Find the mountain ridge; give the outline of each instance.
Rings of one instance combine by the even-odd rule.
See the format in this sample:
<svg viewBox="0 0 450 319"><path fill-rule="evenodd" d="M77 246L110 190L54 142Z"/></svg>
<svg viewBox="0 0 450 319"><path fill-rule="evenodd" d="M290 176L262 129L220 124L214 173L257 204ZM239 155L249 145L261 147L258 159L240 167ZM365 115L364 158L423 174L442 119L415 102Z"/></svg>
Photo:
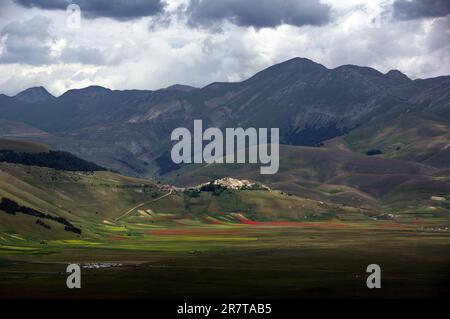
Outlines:
<svg viewBox="0 0 450 319"><path fill-rule="evenodd" d="M223 84L228 83L232 84L244 82L254 77L262 72L278 67L285 65L294 64L308 64L318 66L323 69L331 71L344 67L351 67L365 69L369 69L373 70L382 75L388 75L389 73L393 73L400 74L412 81L419 80L436 79L450 76L450 75L445 75L427 78L410 79L407 75L400 71L401 70L393 69L388 71L384 74L376 69L371 67L358 65L354 64L346 64L338 66L334 68L329 68L325 66L310 59L303 57L296 57L280 62L273 65L265 68L257 72L252 76L248 78L241 81L233 82L223 82L219 81L210 83L200 88L204 88L214 84L221 83ZM77 91L86 90L94 88L103 89L111 91L138 91L151 92L163 90L167 89L180 88L201 89L190 85L180 84L174 84L164 88L158 89L112 89L95 84L92 84L85 87L68 89L57 97L49 93L52 97L58 98L62 96L66 93L70 91ZM25 89L19 92L15 95L10 97L17 97L19 94L31 89L43 89L48 93L44 86L36 86ZM0 92L0 96L3 95L9 96Z"/></svg>
<svg viewBox="0 0 450 319"><path fill-rule="evenodd" d="M205 125L219 127L280 127L281 143L293 145L317 146L326 141L372 125L383 127L389 120L401 117L408 113L415 113L419 118L434 117L440 121L450 121L449 102L449 77L412 80L399 71L392 70L384 74L372 68L353 65L346 65L331 69L306 58L295 58L267 68L241 82L216 82L201 88L190 90L163 89L154 91L146 90L113 90L97 86L67 91L62 95L49 101L33 103L34 107L30 108L28 103L12 98L0 96L0 119L21 122L49 134L33 138L124 173L141 176L154 176L160 169L170 147L170 131L179 126L192 128L193 119L202 119Z"/></svg>

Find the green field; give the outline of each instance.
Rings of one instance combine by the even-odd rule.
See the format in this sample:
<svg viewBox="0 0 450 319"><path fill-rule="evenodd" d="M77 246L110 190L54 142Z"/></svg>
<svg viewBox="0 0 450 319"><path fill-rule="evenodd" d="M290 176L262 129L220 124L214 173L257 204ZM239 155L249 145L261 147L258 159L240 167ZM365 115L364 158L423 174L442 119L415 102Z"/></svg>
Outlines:
<svg viewBox="0 0 450 319"><path fill-rule="evenodd" d="M53 240L42 245L14 238L3 240L0 246L0 269L2 276L0 295L4 298L131 298L349 298L426 298L443 297L449 294L450 234L445 228L450 226L447 221L416 221L408 223L379 222L361 223L321 222L306 223L289 226L249 225L205 225L187 226L135 224L124 227L98 226L98 233L104 235L100 240ZM82 269L82 290L67 290L65 283L66 277L65 270L68 263L107 263L119 263L121 266L103 269ZM373 263L379 264L382 268L382 288L377 291L366 288L366 266Z"/></svg>

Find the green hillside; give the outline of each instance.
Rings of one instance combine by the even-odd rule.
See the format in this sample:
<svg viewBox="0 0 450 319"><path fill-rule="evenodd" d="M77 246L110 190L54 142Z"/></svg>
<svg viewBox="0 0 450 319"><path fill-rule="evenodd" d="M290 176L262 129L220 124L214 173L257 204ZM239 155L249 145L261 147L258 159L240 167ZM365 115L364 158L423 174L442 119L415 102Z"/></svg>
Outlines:
<svg viewBox="0 0 450 319"><path fill-rule="evenodd" d="M432 166L446 168L450 159L450 126L449 122L435 117L419 113L407 114L397 118L386 121L382 126L378 123L369 123L365 126L357 129L344 136L328 142L328 146L341 143L352 150L363 154L370 149L379 149L385 157L401 159L403 160L422 163Z"/></svg>
<svg viewBox="0 0 450 319"><path fill-rule="evenodd" d="M83 171L87 172L92 171L100 171L105 170L104 168L91 162L86 161L67 152L57 151L50 150L47 146L38 143L12 140L0 140L0 162L10 163L52 168L60 170L73 171Z"/></svg>
<svg viewBox="0 0 450 319"><path fill-rule="evenodd" d="M102 224L143 223L166 222L171 223L183 220L208 224L212 221L238 223L242 222L232 214L241 214L247 218L257 221L297 221L306 219L329 219L341 216L344 220L347 214L357 214L365 220L364 213L371 215L376 213L369 210L364 212L354 209L303 198L274 190L226 190L219 194L208 192L200 192L193 194L188 191L173 191L162 189L159 185L152 182L127 177L109 172L70 172L38 167L9 164L2 163L0 167L0 197L7 198L37 210L67 219L83 229L83 237L95 236L95 225ZM22 228L22 223L16 222L28 218L23 216L11 216L0 214L2 221L1 230L21 234L29 229L29 227ZM46 234L47 230L34 226L42 234ZM36 219L28 216L30 227ZM54 229L62 228L55 225Z"/></svg>
<svg viewBox="0 0 450 319"><path fill-rule="evenodd" d="M35 142L25 141L12 140L6 139L0 139L0 150L7 150L16 152L21 153L44 153L49 151L50 149L47 145Z"/></svg>
<svg viewBox="0 0 450 319"><path fill-rule="evenodd" d="M101 223L105 220L112 220L131 207L146 201L161 194L153 182L130 178L106 171L98 172L70 172L41 167L20 165L4 163L0 163L0 196L16 201L21 205L27 206L49 214L62 217L81 227L83 231L83 236L92 235L91 226L96 223ZM22 228L23 224L17 221L26 219L31 226L37 219L27 216L9 216L5 214L0 214L2 221L0 228L5 231L21 234L28 228ZM50 232L35 226L44 237L53 236ZM56 225L53 229L59 230L63 228Z"/></svg>
<svg viewBox="0 0 450 319"><path fill-rule="evenodd" d="M410 161L389 158L383 155L379 156L369 156L341 148L337 145L326 147L303 147L280 145L280 171L274 175L259 175L259 165L218 164L202 165L189 165L166 176L166 181L180 186L191 185L206 181L211 178L219 178L227 176L257 180L277 189L303 197L362 209L387 210L397 213L410 213L449 214L448 207L432 201L430 197L450 194L450 183L449 174L435 167ZM436 209L432 211L428 208L433 207Z"/></svg>

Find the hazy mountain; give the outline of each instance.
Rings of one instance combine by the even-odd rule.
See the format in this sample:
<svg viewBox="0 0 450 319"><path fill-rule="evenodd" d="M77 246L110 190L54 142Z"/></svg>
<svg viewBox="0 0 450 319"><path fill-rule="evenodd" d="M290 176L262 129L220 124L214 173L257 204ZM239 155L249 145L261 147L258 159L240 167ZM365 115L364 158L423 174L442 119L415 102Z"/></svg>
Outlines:
<svg viewBox="0 0 450 319"><path fill-rule="evenodd" d="M4 137L13 136L18 136L22 135L26 136L41 135L47 135L47 133L36 128L21 122L6 120L0 119L0 136Z"/></svg>
<svg viewBox="0 0 450 319"><path fill-rule="evenodd" d="M54 99L55 97L48 92L44 87L40 86L41 87L35 87L29 88L15 95L15 98L22 101L32 103L37 102L48 101Z"/></svg>
<svg viewBox="0 0 450 319"><path fill-rule="evenodd" d="M166 90L175 90L187 92L198 89L196 88L188 85L174 84L176 85L172 85L166 88Z"/></svg>

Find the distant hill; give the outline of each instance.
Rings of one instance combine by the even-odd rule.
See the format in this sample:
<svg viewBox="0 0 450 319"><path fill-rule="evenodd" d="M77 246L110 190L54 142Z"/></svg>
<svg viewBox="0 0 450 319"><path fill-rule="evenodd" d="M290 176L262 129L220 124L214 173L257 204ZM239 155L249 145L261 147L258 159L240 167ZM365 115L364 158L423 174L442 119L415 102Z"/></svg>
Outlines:
<svg viewBox="0 0 450 319"><path fill-rule="evenodd" d="M48 101L54 99L55 97L48 92L44 87L40 86L41 87L37 87L29 88L15 95L15 98L22 101L32 103L37 102Z"/></svg>
<svg viewBox="0 0 450 319"><path fill-rule="evenodd" d="M39 143L26 141L22 141L5 139L0 139L0 150L7 150L22 153L44 153L49 151L50 149L47 145Z"/></svg>
<svg viewBox="0 0 450 319"><path fill-rule="evenodd" d="M67 152L57 151L52 151L46 146L41 144L30 142L17 141L0 139L0 162L19 164L30 166L36 166L52 168L60 170L75 171L99 171L106 169L98 165L79 158Z"/></svg>
<svg viewBox="0 0 450 319"><path fill-rule="evenodd" d="M21 122L8 120L0 119L0 136L6 138L25 136L47 135L49 134L32 126Z"/></svg>
<svg viewBox="0 0 450 319"><path fill-rule="evenodd" d="M176 85L172 85L166 88L166 90L175 90L187 92L198 89L196 88L188 85L174 84Z"/></svg>

